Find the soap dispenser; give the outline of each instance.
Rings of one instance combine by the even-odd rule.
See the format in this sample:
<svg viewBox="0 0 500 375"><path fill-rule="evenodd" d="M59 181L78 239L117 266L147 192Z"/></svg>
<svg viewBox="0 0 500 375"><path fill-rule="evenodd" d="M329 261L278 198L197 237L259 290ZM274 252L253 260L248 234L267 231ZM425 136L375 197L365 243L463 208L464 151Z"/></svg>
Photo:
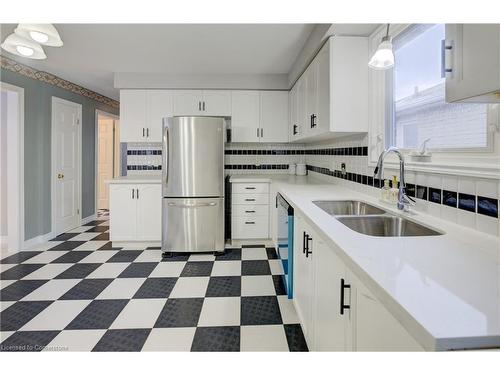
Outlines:
<svg viewBox="0 0 500 375"><path fill-rule="evenodd" d="M390 202L390 189L389 180L387 179L384 180L384 185L381 190L381 201L386 202Z"/></svg>
<svg viewBox="0 0 500 375"><path fill-rule="evenodd" d="M398 201L398 196L399 192L398 185L398 181L397 176L394 175L392 181L392 188L390 189L389 198L390 203L397 203Z"/></svg>

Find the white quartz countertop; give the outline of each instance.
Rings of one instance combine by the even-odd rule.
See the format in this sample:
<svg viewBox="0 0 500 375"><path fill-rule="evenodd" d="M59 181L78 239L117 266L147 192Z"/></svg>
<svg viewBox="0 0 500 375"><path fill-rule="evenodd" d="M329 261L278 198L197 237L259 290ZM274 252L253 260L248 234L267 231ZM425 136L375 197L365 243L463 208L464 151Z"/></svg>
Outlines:
<svg viewBox="0 0 500 375"><path fill-rule="evenodd" d="M310 177L280 175L276 176L260 175L234 175L230 181L253 182L269 180L290 204L312 224L323 238L354 273L371 291L418 342L427 350L440 350L487 347L500 347L500 238L482 233L426 214L413 212L403 214L391 205L380 202L377 198L333 184L328 184ZM374 237L355 232L316 206L311 201L324 199L337 200L361 200L381 207L389 212L404 216L443 232L441 236L417 237Z"/></svg>
<svg viewBox="0 0 500 375"><path fill-rule="evenodd" d="M110 180L105 181L106 184L161 184L161 175L144 175L142 176L138 175L132 176L122 176L114 178Z"/></svg>

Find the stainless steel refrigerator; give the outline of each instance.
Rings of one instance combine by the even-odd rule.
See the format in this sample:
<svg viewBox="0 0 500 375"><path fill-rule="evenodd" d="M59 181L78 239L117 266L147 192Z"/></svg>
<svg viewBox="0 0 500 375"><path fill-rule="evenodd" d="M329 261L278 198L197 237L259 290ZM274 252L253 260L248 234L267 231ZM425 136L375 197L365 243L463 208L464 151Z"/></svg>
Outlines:
<svg viewBox="0 0 500 375"><path fill-rule="evenodd" d="M163 147L162 156L163 160L162 175L162 249L165 255L178 252L224 252L224 132L225 122L223 118L211 117L170 117L163 119Z"/></svg>

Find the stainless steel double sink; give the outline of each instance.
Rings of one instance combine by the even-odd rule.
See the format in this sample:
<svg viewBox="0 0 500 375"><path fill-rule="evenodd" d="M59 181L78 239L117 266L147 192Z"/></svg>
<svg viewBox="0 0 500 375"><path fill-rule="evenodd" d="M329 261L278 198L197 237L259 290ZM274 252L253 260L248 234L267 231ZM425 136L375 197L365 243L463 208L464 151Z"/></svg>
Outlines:
<svg viewBox="0 0 500 375"><path fill-rule="evenodd" d="M324 200L320 201L312 201L315 205L332 216L351 229L359 233L372 236L383 237L431 236L442 235L442 233L403 217L391 214L380 208L361 201L349 200Z"/></svg>

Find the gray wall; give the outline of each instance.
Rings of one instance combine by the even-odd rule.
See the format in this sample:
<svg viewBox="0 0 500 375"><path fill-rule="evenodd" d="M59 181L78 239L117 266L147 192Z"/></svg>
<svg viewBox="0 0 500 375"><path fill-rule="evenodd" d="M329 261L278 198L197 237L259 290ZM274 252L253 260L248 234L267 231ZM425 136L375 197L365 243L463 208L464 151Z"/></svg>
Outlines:
<svg viewBox="0 0 500 375"><path fill-rule="evenodd" d="M0 172L0 212L0 236L8 236L7 205L7 93L2 91L0 94L0 117L1 115L0 122Z"/></svg>
<svg viewBox="0 0 500 375"><path fill-rule="evenodd" d="M82 218L87 217L95 213L95 110L100 109L113 114L118 114L118 110L80 95L62 89L0 68L0 80L4 82L24 88L25 102L24 157L25 168L24 172L25 198L25 240L51 232L51 184L50 180L51 158L51 98L54 96L78 103L82 105Z"/></svg>

